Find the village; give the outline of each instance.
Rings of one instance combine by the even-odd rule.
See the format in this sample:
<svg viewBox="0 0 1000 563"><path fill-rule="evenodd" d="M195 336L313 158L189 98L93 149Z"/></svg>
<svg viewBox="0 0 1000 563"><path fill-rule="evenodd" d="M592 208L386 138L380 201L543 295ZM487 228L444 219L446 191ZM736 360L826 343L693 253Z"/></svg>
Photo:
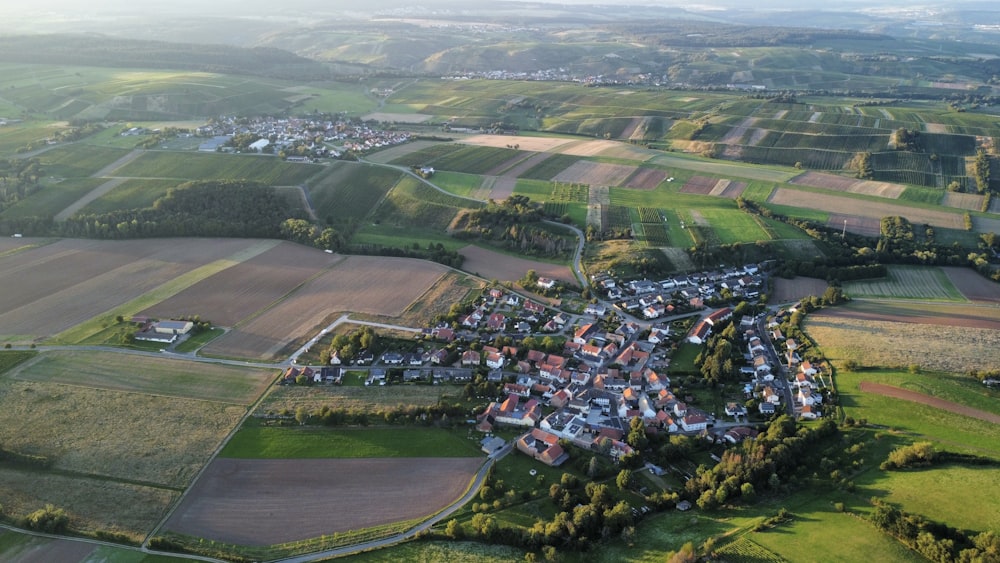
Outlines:
<svg viewBox="0 0 1000 563"><path fill-rule="evenodd" d="M331 351L329 363L321 366L290 366L281 381L285 384L340 384L347 370L365 370L365 386L486 382L497 396L471 421L483 436L483 450L490 455L509 445L495 431L523 430L514 441L515 448L549 466L558 466L567 459L564 443L607 455L616 461L634 452L625 439L639 419L647 434L681 434L734 445L757 436L757 428L775 416L784 413L808 420L821 416L825 382L818 368L798 355L798 343L783 336L778 326L796 308L734 318L733 302L758 298L765 278L756 264L653 282L649 280L618 281L608 274L594 276L592 282L611 304L593 301L579 314L570 314L504 288L491 287L463 315L421 331L420 346L409 351L389 348L377 356L367 348L348 358ZM743 346L742 393L732 397L718 413L695 406L696 399L669 376L671 356L681 344L700 346L732 322ZM536 290L552 289L559 281L539 277ZM705 307L706 301L723 306Z"/></svg>

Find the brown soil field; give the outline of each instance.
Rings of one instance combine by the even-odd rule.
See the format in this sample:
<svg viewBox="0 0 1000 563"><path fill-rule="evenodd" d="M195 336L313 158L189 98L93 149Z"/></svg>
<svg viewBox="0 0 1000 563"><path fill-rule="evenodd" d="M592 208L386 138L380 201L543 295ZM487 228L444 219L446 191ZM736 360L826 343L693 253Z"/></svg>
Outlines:
<svg viewBox="0 0 1000 563"><path fill-rule="evenodd" d="M260 546L294 541L428 516L447 506L462 495L483 462L481 458L384 458L380 459L334 459L258 460L216 459L167 522L165 529L198 537L244 545Z"/></svg>
<svg viewBox="0 0 1000 563"><path fill-rule="evenodd" d="M984 196L975 194L960 193L954 192L945 192L941 205L949 207L974 211L978 211L981 209Z"/></svg>
<svg viewBox="0 0 1000 563"><path fill-rule="evenodd" d="M878 236L881 231L880 218L860 217L850 215L836 214L830 214L827 221L827 225L831 228L836 229L843 229L846 221L846 230L852 233L870 236Z"/></svg>
<svg viewBox="0 0 1000 563"><path fill-rule="evenodd" d="M578 161L552 178L554 182L581 183L593 185L616 186L620 185L630 176L636 172L637 167L633 166L583 161Z"/></svg>
<svg viewBox="0 0 1000 563"><path fill-rule="evenodd" d="M840 307L826 310L820 315L849 319L906 323L951 327L965 327L977 329L1000 330L1000 310L989 306L975 305L928 303L924 304L898 303L886 301L876 302L865 301L846 307Z"/></svg>
<svg viewBox="0 0 1000 563"><path fill-rule="evenodd" d="M17 249L43 243L46 239L24 238L16 238L10 237L8 238L0 238L0 254L9 253Z"/></svg>
<svg viewBox="0 0 1000 563"><path fill-rule="evenodd" d="M399 316L396 324L412 327L428 326L436 316L447 314L452 304L458 302L463 301L472 294L479 294L485 286L483 282L461 273L449 271L442 276L418 298L413 301Z"/></svg>
<svg viewBox="0 0 1000 563"><path fill-rule="evenodd" d="M60 562L78 562L86 561L88 557L97 547L92 544L78 541L66 540L52 540L45 538L32 538L13 549L5 549L4 554L8 563L46 563L55 561ZM5 534L15 534L4 530L0 530L0 538Z"/></svg>
<svg viewBox="0 0 1000 563"><path fill-rule="evenodd" d="M234 239L182 239L107 241L71 240L67 239L0 258L0 288L0 327L4 334L46 336L58 333L139 296L191 270L249 248L261 241Z"/></svg>
<svg viewBox="0 0 1000 563"><path fill-rule="evenodd" d="M1000 285L982 276L969 268L949 267L941 268L958 290L967 298L973 301L1000 303Z"/></svg>
<svg viewBox="0 0 1000 563"><path fill-rule="evenodd" d="M516 178L503 176L496 179L490 188L489 195L489 199L496 201L503 201L512 196L516 188L517 180Z"/></svg>
<svg viewBox="0 0 1000 563"><path fill-rule="evenodd" d="M605 148L600 152L599 156L611 158L617 158L641 162L649 160L656 156L658 152L635 145L627 143L618 142Z"/></svg>
<svg viewBox="0 0 1000 563"><path fill-rule="evenodd" d="M15 469L7 466L0 466L0 497L3 501L5 516L16 517L26 515L48 504L64 509L69 516L71 529L91 533L101 530L123 533L140 542L156 525L180 494L174 491L111 481L104 478L93 478L82 475L63 475L44 471ZM74 559L50 558L45 557L28 561L48 562L53 561L74 561Z"/></svg>
<svg viewBox="0 0 1000 563"><path fill-rule="evenodd" d="M967 318L952 318L944 314L934 318L921 317L919 311L911 311L913 315L907 315L905 310L895 319L879 302L869 312L867 303L855 303L848 307L838 307L811 314L806 322L805 330L821 347L831 360L855 360L862 366L873 366L891 368L903 368L915 363L928 370L966 373L971 370L1000 369L1000 358L988 352L1000 348L1000 330L988 328L970 327L972 321Z"/></svg>
<svg viewBox="0 0 1000 563"><path fill-rule="evenodd" d="M667 173L663 170L648 168L640 168L623 182L623 187L644 190L653 190L662 182L666 179Z"/></svg>
<svg viewBox="0 0 1000 563"><path fill-rule="evenodd" d="M891 199L898 199L906 189L904 185L885 182L861 181L854 184L847 191L851 193L855 193L880 197Z"/></svg>
<svg viewBox="0 0 1000 563"><path fill-rule="evenodd" d="M790 180L789 183L851 193L855 193L893 199L898 199L906 188L902 185L886 182L864 181L822 172L806 172Z"/></svg>
<svg viewBox="0 0 1000 563"><path fill-rule="evenodd" d="M778 187L769 198L769 203L809 209L820 209L838 214L879 219L885 216L902 216L908 218L913 224L927 224L936 227L964 230L963 214L943 211L916 208L887 202L860 200L832 194L823 194Z"/></svg>
<svg viewBox="0 0 1000 563"><path fill-rule="evenodd" d="M245 413L246 406L192 399L55 384L5 380L0 385L0 444L15 451L46 456L53 460L55 469L176 487L184 486L208 459L210 454Z"/></svg>
<svg viewBox="0 0 1000 563"><path fill-rule="evenodd" d="M893 386L864 381L859 384L861 391L923 404L949 412L974 418L996 424L1000 424L1000 415L998 415L921 393L908 390Z"/></svg>
<svg viewBox="0 0 1000 563"><path fill-rule="evenodd" d="M679 191L682 193L696 194L701 195L708 195L718 182L718 179L695 175L689 178L689 179Z"/></svg>
<svg viewBox="0 0 1000 563"><path fill-rule="evenodd" d="M740 197L747 187L749 183L731 181L718 196L735 200Z"/></svg>
<svg viewBox="0 0 1000 563"><path fill-rule="evenodd" d="M471 245L458 250L464 258L462 269L468 271L487 279L495 279L503 281L515 281L523 277L528 270L535 270L539 276L565 281L573 284L577 282L571 270L568 266L538 261L511 256Z"/></svg>
<svg viewBox="0 0 1000 563"><path fill-rule="evenodd" d="M205 354L226 357L271 359L292 342L310 336L345 311L392 317L397 317L441 277L448 270L444 266L423 260L387 257L361 256L350 256L318 276L310 280L272 307L210 343L202 349Z"/></svg>
<svg viewBox="0 0 1000 563"><path fill-rule="evenodd" d="M507 146L518 145L520 150L539 152L550 152L557 148L568 144L578 142L573 140L548 137L526 137L507 135L474 135L458 141L464 144L491 147L506 148Z"/></svg>
<svg viewBox="0 0 1000 563"><path fill-rule="evenodd" d="M312 277L344 258L337 255L331 255L316 249L289 242L282 242L273 248L247 261L227 269L201 281L174 296L147 309L141 313L156 318L164 318L196 315L219 326L231 327L262 309L267 308Z"/></svg>
<svg viewBox="0 0 1000 563"><path fill-rule="evenodd" d="M778 277L774 277L774 292L770 297L770 301L774 303L788 303L795 302L805 297L814 296L822 296L829 284L826 280L803 277L796 277L790 280Z"/></svg>
<svg viewBox="0 0 1000 563"><path fill-rule="evenodd" d="M641 124L645 121L646 117L633 117L628 125L624 129L620 137L622 139L631 139Z"/></svg>
<svg viewBox="0 0 1000 563"><path fill-rule="evenodd" d="M431 146L442 144L440 141L417 140L388 148L366 156L365 159L369 161L382 164L386 164L392 161Z"/></svg>

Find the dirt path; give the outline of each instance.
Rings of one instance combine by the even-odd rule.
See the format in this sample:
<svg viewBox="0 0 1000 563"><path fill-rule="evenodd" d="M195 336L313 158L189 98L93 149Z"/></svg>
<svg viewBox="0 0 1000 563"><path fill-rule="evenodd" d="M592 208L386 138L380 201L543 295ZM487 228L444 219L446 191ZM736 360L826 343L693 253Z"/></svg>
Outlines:
<svg viewBox="0 0 1000 563"><path fill-rule="evenodd" d="M125 182L126 178L115 178L104 183L86 194L78 200L54 216L54 221L61 222L66 220L90 203L105 195Z"/></svg>
<svg viewBox="0 0 1000 563"><path fill-rule="evenodd" d="M1000 424L1000 415L998 415L928 395L892 386L869 382L861 382L860 387L861 391L923 404L946 411L982 420L996 424Z"/></svg>
<svg viewBox="0 0 1000 563"><path fill-rule="evenodd" d="M113 172L138 158L145 151L139 150L134 150L96 172L90 177L101 178L111 176Z"/></svg>

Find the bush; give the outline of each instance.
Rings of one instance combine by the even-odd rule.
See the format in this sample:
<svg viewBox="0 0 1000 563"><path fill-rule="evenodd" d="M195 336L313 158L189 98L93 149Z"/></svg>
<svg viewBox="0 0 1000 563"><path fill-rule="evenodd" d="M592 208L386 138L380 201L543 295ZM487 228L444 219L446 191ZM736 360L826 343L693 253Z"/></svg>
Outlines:
<svg viewBox="0 0 1000 563"><path fill-rule="evenodd" d="M891 470L900 469L917 466L927 466L933 463L937 455L933 447L933 444L929 442L919 442L909 446L905 446L894 450L890 453L886 461L881 464L880 468L884 470Z"/></svg>
<svg viewBox="0 0 1000 563"><path fill-rule="evenodd" d="M29 529L50 533L62 533L68 528L69 518L62 509L58 509L48 503L44 508L36 510L24 518L22 525Z"/></svg>

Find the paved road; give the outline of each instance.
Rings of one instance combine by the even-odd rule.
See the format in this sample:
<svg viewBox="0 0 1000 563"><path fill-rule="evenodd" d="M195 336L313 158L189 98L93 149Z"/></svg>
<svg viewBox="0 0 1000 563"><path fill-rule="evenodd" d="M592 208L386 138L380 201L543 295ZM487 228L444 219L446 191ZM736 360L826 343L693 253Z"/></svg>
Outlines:
<svg viewBox="0 0 1000 563"><path fill-rule="evenodd" d="M279 560L275 563L306 563L327 558L340 557L391 546L411 539L449 517L476 496L482 486L488 472L493 465L512 451L513 447L510 443L500 450L490 456L478 472L472 484L466 494L442 511L420 524L403 533L386 538L320 552Z"/></svg>
<svg viewBox="0 0 1000 563"><path fill-rule="evenodd" d="M82 543L90 544L96 547L107 547L122 551L126 551L139 552L147 554L162 555L179 558L216 563L226 563L226 561L197 555L158 551L126 545L108 542L100 540L88 538L63 536L29 530L6 525L0 523L0 529L5 529L23 535L60 541Z"/></svg>

